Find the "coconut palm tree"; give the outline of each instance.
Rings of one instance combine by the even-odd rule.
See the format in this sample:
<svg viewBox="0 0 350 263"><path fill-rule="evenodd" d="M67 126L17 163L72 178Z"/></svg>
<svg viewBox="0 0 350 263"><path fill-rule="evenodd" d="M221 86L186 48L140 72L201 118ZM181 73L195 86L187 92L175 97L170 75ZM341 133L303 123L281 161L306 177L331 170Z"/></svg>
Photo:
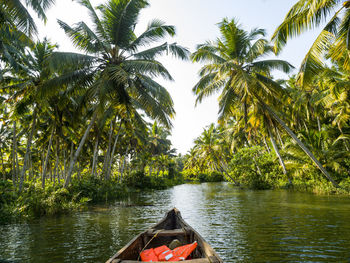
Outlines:
<svg viewBox="0 0 350 263"><path fill-rule="evenodd" d="M81 4L87 8L93 21L93 29L84 22L80 22L72 27L61 21L57 21L76 46L85 53L56 53L50 63L51 68L66 68L66 72L54 81L51 85L60 85L64 84L77 85L86 87L87 102L94 110L92 118L83 136L71 162L65 184L67 186L71 177L74 165L91 128L96 119L99 112L103 112L109 107L124 107L126 112L137 119L142 119L139 115L138 111L142 110L145 114L169 127L171 126L170 120L174 114L173 101L165 88L155 81L154 77L160 76L168 80L173 80L167 69L155 58L165 53L169 53L182 59L186 59L188 55L188 50L176 44L164 43L154 47L149 47L153 43L166 37L175 35L175 28L164 24L164 22L155 19L149 23L145 31L137 36L134 31L140 11L149 5L146 0L111 0L94 10L89 0L79 0Z"/></svg>
<svg viewBox="0 0 350 263"><path fill-rule="evenodd" d="M32 121L27 140L26 152L24 158L20 179L19 189L21 192L26 171L28 166L32 141L36 127L38 112L43 112L49 106L45 88L45 82L51 78L53 74L45 64L46 59L51 55L56 46L51 44L46 38L42 41L37 42L33 50L26 53L22 60L24 67L17 71L15 76L8 77L11 81L11 83L3 88L9 91L9 97L7 101L13 105L15 115L19 116L26 113L30 115Z"/></svg>
<svg viewBox="0 0 350 263"><path fill-rule="evenodd" d="M262 37L265 35L265 31L261 29L255 29L250 32L244 30L233 20L224 19L219 25L221 33L221 37L214 42L208 42L198 46L196 51L192 55L193 62L206 62L200 71L200 79L193 89L193 91L197 96L197 102L201 102L203 98L210 96L214 93L221 92L219 99L219 120L223 121L228 119L232 116L234 111L240 111L244 117L245 122L248 123L248 113L251 107L259 115L267 120L265 122L272 126L276 123L282 127L298 144L313 161L326 177L336 186L338 185L320 163L298 138L280 117L275 110L280 108L283 103L279 100L285 93L284 89L276 82L272 80L270 72L275 69L281 70L288 74L293 67L288 62L280 60L268 59L263 58L273 51L273 47L269 45L268 41Z"/></svg>

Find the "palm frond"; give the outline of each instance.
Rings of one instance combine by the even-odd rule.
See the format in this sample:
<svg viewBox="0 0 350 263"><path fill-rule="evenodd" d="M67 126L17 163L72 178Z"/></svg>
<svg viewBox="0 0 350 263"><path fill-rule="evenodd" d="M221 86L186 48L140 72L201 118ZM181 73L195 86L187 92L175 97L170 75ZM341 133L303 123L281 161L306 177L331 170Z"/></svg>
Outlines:
<svg viewBox="0 0 350 263"><path fill-rule="evenodd" d="M147 75L152 77L156 77L160 76L167 80L173 80L172 76L170 74L166 68L159 62L158 61L142 59L136 60L130 60L123 61L122 66L125 70L126 71L130 73L139 73Z"/></svg>
<svg viewBox="0 0 350 263"><path fill-rule="evenodd" d="M326 20L326 19L334 10L334 9L340 1L338 0L314 1L300 0L289 11L281 25L277 28L272 37L272 41L274 42L275 53L276 51L277 55L286 44L289 39L299 35L308 30L316 27ZM342 8L336 12L336 13L340 12ZM334 28L329 32L333 32Z"/></svg>
<svg viewBox="0 0 350 263"><path fill-rule="evenodd" d="M264 60L258 61L251 63L251 65L254 69L254 70L268 73L272 70L279 70L284 72L285 73L291 73L291 72L294 68L291 64L286 61L282 60L275 60L271 59L269 60Z"/></svg>
<svg viewBox="0 0 350 263"><path fill-rule="evenodd" d="M34 33L34 34L37 33L37 28L35 23L29 12L21 2L20 0L13 0L9 1L2 1L2 5L3 5L5 11L9 13L13 22L18 29L26 33L30 36Z"/></svg>
<svg viewBox="0 0 350 263"><path fill-rule="evenodd" d="M70 69L76 69L85 68L85 70L90 69L98 62L99 58L93 56L85 55L77 53L69 52L54 52L47 61L48 65L52 71L60 72L69 70Z"/></svg>
<svg viewBox="0 0 350 263"><path fill-rule="evenodd" d="M324 29L317 38L303 60L298 74L298 83L303 87L311 84L313 77L319 74L324 68L324 64L323 59L325 50L327 50L331 44L334 39L334 35Z"/></svg>
<svg viewBox="0 0 350 263"><path fill-rule="evenodd" d="M34 11L35 11L39 18L43 20L45 23L47 20L47 18L45 14L45 11L51 7L55 2L55 0L31 0L29 1L27 0L26 3L31 6Z"/></svg>
<svg viewBox="0 0 350 263"><path fill-rule="evenodd" d="M91 4L90 0L78 0L80 4L86 7L89 11L89 15L91 18L94 24L96 30L96 35L100 38L102 42L107 43L108 43L108 37L106 32L103 26L103 24L97 14L95 10ZM103 7L101 6L97 8L99 9L103 9Z"/></svg>
<svg viewBox="0 0 350 263"><path fill-rule="evenodd" d="M163 21L156 19L155 19L150 22L149 23L145 31L130 44L126 49L134 52L140 48L138 47L140 47L151 44L151 43L162 39L168 35L170 36L174 36L175 34L175 27L173 26L166 25Z"/></svg>
<svg viewBox="0 0 350 263"><path fill-rule="evenodd" d="M191 58L193 62L213 62L217 64L225 62L225 59L221 57L217 54L218 50L217 49L213 44L213 43L208 42L205 44L199 45L198 44L197 49L192 55L191 53Z"/></svg>
<svg viewBox="0 0 350 263"><path fill-rule="evenodd" d="M109 36L112 40L115 45L121 48L127 48L136 38L135 34L133 33L140 11L147 6L148 6L148 2L144 0L111 0L104 6L103 19L102 23L103 23Z"/></svg>

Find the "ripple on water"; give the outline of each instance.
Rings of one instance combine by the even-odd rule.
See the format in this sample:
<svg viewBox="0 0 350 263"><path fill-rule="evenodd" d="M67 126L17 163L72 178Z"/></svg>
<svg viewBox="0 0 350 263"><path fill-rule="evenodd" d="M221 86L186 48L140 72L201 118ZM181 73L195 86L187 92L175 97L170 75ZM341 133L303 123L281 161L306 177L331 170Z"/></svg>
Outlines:
<svg viewBox="0 0 350 263"><path fill-rule="evenodd" d="M45 218L29 224L16 224L0 226L0 261L11 262L104 262L134 236L162 218L165 212L174 207L178 208L187 222L192 226L207 240L226 262L350 262L350 226L348 222L350 217L350 203L347 197L328 197L282 191L246 191L237 189L225 183L211 183L196 185L182 185L162 191L131 194L129 198L110 206L97 206L86 212L55 218Z"/></svg>

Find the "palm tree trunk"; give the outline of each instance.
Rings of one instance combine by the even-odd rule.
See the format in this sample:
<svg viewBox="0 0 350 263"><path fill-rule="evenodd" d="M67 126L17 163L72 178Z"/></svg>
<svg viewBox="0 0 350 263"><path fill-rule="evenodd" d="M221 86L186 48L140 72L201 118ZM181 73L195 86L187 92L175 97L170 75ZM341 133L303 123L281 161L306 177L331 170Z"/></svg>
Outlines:
<svg viewBox="0 0 350 263"><path fill-rule="evenodd" d="M121 172L121 182L123 177L123 176L126 163L127 154L129 150L129 144L125 153L122 167Z"/></svg>
<svg viewBox="0 0 350 263"><path fill-rule="evenodd" d="M56 154L55 152L56 158L55 167L54 182L55 184L55 179L56 177L59 184L59 167L58 169L59 163L59 138L60 137L56 136Z"/></svg>
<svg viewBox="0 0 350 263"><path fill-rule="evenodd" d="M61 170L60 164L57 169L57 181L59 185L60 183L60 175L62 171Z"/></svg>
<svg viewBox="0 0 350 263"><path fill-rule="evenodd" d="M236 180L231 177L227 171L227 169L226 165L224 165L221 163L219 163L219 165L224 173L225 174L233 181L236 186L240 186L240 185Z"/></svg>
<svg viewBox="0 0 350 263"><path fill-rule="evenodd" d="M283 148L284 148L284 144L279 131L277 128L278 127L275 127L275 131L279 140L282 147Z"/></svg>
<svg viewBox="0 0 350 263"><path fill-rule="evenodd" d="M57 160L56 160L54 165L53 178L54 186L56 182L57 172Z"/></svg>
<svg viewBox="0 0 350 263"><path fill-rule="evenodd" d="M339 188L341 188L340 187L334 180L331 176L324 168L322 165L316 158L312 153L297 137L290 128L286 125L284 121L282 121L272 109L259 99L259 100L262 105L273 117L287 132L296 142L315 164L326 177L333 185L334 187Z"/></svg>
<svg viewBox="0 0 350 263"><path fill-rule="evenodd" d="M67 175L67 176L65 179L64 187L67 188L71 179L72 174L74 167L74 166L86 140L91 129L97 117L97 110L95 110L92 118L86 130L74 155L70 163L69 169Z"/></svg>
<svg viewBox="0 0 350 263"><path fill-rule="evenodd" d="M107 173L107 177L110 178L111 170L111 168L113 164L113 158L115 151L118 140L120 134L122 122L121 120L119 126L118 130L113 146L112 151L110 157L110 162L108 166Z"/></svg>
<svg viewBox="0 0 350 263"><path fill-rule="evenodd" d="M46 172L49 159L52 143L54 132L55 129L53 128L51 132L47 153L45 158L43 170L42 177L42 187L44 190L45 186Z"/></svg>
<svg viewBox="0 0 350 263"><path fill-rule="evenodd" d="M71 148L70 153L70 157L69 158L71 162L73 158L74 147L74 143L75 142L71 141Z"/></svg>
<svg viewBox="0 0 350 263"><path fill-rule="evenodd" d="M118 172L119 170L118 178L118 182L122 181L121 180L121 175L122 161L122 157L121 155L119 159Z"/></svg>
<svg viewBox="0 0 350 263"><path fill-rule="evenodd" d="M112 147L112 141L113 137L114 125L115 120L113 120L112 122L111 120L111 125L110 130L108 142L108 149L105 158L105 164L104 168L105 178L107 181L109 178L108 173L111 155Z"/></svg>
<svg viewBox="0 0 350 263"><path fill-rule="evenodd" d="M29 180L31 181L34 177L34 168L33 170L34 165L33 167L32 153L30 153L29 158Z"/></svg>
<svg viewBox="0 0 350 263"><path fill-rule="evenodd" d="M306 132L308 133L306 134L309 134L309 130L307 126L305 121L304 120L302 121Z"/></svg>
<svg viewBox="0 0 350 263"><path fill-rule="evenodd" d="M78 169L77 176L78 181L80 181L81 177L81 167L78 161L77 165L78 165L77 171Z"/></svg>
<svg viewBox="0 0 350 263"><path fill-rule="evenodd" d="M16 137L16 121L14 121L13 124L13 157L12 155L13 161L13 169L12 178L13 186L16 187L16 181L18 169L18 165L17 158L18 160L17 153L17 149L16 144L17 146Z"/></svg>
<svg viewBox="0 0 350 263"><path fill-rule="evenodd" d="M92 176L95 177L96 177L96 170L98 155L98 149L99 141L99 137L97 134L94 148L93 160L92 169Z"/></svg>
<svg viewBox="0 0 350 263"><path fill-rule="evenodd" d="M50 169L49 167L50 175L50 180L52 183L53 179L53 170L50 163L49 164Z"/></svg>
<svg viewBox="0 0 350 263"><path fill-rule="evenodd" d="M269 126L267 126L268 131L273 148L276 154L277 155L282 168L283 174L288 178L289 184L292 184L292 182L288 175L285 165L285 164L282 158L278 149L278 147L273 137L273 135L271 131Z"/></svg>
<svg viewBox="0 0 350 263"><path fill-rule="evenodd" d="M262 173L257 161L256 162L256 157L255 153L252 157L253 161L255 165L259 175L262 176ZM245 134L245 137L248 147L252 147L251 146L249 142L248 138Z"/></svg>
<svg viewBox="0 0 350 263"><path fill-rule="evenodd" d="M267 143L266 138L267 137L263 136L263 139L265 147L268 153L270 153L271 152L270 148Z"/></svg>
<svg viewBox="0 0 350 263"><path fill-rule="evenodd" d="M32 140L34 133L36 122L37 111L35 107L33 114L32 126L31 131L28 138L27 142L26 151L23 163L23 166L20 177L19 191L22 191L25 174L27 169L27 165L29 164L29 157L31 146Z"/></svg>
<svg viewBox="0 0 350 263"><path fill-rule="evenodd" d="M0 149L0 153L1 157L2 167L3 179L5 182L6 179L5 170L3 156L2 149Z"/></svg>
<svg viewBox="0 0 350 263"><path fill-rule="evenodd" d="M64 178L64 180L67 176L67 170L66 163L67 165L66 154L66 149L63 149L63 168L64 170L62 175Z"/></svg>
<svg viewBox="0 0 350 263"><path fill-rule="evenodd" d="M321 129L321 126L319 117L318 116L316 117L317 119L318 130L320 133Z"/></svg>
<svg viewBox="0 0 350 263"><path fill-rule="evenodd" d="M110 127L108 139L108 145L107 150L105 154L103 166L101 171L100 175L100 177L103 173L106 179L107 179L107 167L109 163L110 152L111 150L113 127L113 121L114 123L113 119L110 123Z"/></svg>

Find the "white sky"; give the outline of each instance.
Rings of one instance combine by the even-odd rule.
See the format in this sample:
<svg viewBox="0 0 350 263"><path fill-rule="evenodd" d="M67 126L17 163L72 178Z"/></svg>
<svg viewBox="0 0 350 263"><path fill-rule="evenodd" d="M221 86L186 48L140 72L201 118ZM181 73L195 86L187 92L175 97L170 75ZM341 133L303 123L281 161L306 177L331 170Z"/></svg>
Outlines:
<svg viewBox="0 0 350 263"><path fill-rule="evenodd" d="M297 0L175 0L150 0L150 7L142 11L136 31L140 32L144 29L149 21L155 18L160 19L171 25L176 25L177 35L173 41L194 51L197 44L201 44L207 40L214 40L220 35L216 24L224 18L235 18L248 30L257 27L267 29L269 37L282 21L287 12ZM192 147L194 139L202 132L204 127L217 120L218 106L216 97L209 98L195 108L195 97L192 93L192 88L198 80L197 72L201 66L187 62L179 61L171 58L160 58L162 62L170 72L175 80L174 82L159 81L168 89L175 103L176 116L174 120L171 141L178 152L184 154ZM60 51L74 51L73 46L58 25L55 19L59 19L71 25L80 21L90 22L85 9L72 0L56 0L57 4L47 12L48 21L45 26L38 21L40 38L47 37L54 43L58 43ZM286 60L298 68L307 51L318 33L314 32L305 34L289 43L279 58ZM102 0L90 0L94 6L106 2ZM276 74L279 78L284 75Z"/></svg>

